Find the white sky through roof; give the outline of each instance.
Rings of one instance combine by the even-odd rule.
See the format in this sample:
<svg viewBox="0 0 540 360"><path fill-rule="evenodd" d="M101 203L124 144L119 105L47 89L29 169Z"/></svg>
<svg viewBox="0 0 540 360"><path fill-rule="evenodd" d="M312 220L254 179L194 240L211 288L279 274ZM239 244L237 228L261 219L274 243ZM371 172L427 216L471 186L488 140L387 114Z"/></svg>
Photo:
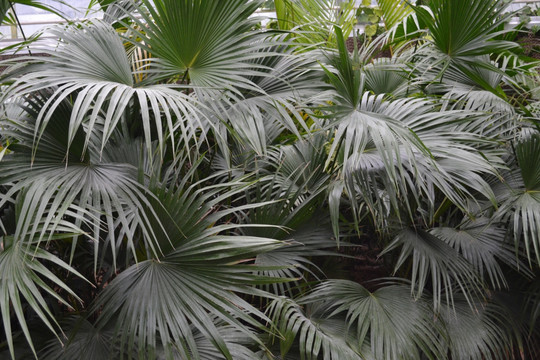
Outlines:
<svg viewBox="0 0 540 360"><path fill-rule="evenodd" d="M24 32L27 37L44 28L62 20L56 15L48 13L44 10L19 4L15 4L16 12L23 27ZM88 12L88 6L91 0L64 0L65 3L70 4L70 6L60 4L56 1L52 0L40 0L44 4L55 7L61 11L68 19L80 19L86 17L101 17L101 14L95 10ZM18 39L22 38L20 30L9 26L0 26L0 40L9 41L15 35ZM524 0L515 0L508 10L516 10L526 5L528 5L535 9L540 6L540 0L528 0L526 4ZM363 0L355 0L357 5L361 4ZM376 0L372 0L372 5L376 5Z"/></svg>

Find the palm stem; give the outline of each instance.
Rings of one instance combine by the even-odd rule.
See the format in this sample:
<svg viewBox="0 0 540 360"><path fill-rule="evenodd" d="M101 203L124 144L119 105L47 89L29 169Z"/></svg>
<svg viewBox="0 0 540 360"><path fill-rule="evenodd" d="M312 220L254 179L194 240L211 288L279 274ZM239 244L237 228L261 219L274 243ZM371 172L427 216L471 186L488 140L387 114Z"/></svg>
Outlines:
<svg viewBox="0 0 540 360"><path fill-rule="evenodd" d="M15 19L23 37L24 41L27 42L27 37L26 37L21 23L20 22L19 18L15 10L14 5L12 1L8 1L10 2L10 7L15 18ZM28 45L27 44L27 48L30 55L32 55L32 53Z"/></svg>

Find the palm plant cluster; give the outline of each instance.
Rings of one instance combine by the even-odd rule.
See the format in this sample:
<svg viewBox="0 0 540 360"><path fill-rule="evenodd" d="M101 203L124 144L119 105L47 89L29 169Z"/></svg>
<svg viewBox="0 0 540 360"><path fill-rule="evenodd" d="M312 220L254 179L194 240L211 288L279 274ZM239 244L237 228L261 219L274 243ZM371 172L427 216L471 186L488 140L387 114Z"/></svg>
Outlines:
<svg viewBox="0 0 540 360"><path fill-rule="evenodd" d="M387 33L349 54L344 39L350 31L351 3L340 14L328 10L329 0L276 1L276 8L281 15L279 30L263 30L252 15L262 2L243 0L143 0L139 1L102 1L105 19L72 23L47 30L50 36L25 43L34 53L3 64L0 125L0 310L2 321L1 357L16 359L342 359L532 359L538 357L540 301L540 137L536 63L526 57L505 25L509 17L504 0L433 0L418 6L399 0L379 0ZM378 265L376 270L357 266L362 258ZM392 58L376 57L381 48L391 49Z"/></svg>

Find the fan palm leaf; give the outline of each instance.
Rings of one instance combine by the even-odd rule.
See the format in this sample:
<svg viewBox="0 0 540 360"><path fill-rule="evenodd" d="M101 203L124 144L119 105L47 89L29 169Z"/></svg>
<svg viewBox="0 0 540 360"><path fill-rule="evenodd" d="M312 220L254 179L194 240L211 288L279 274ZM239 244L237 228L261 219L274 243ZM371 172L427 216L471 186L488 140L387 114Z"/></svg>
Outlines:
<svg viewBox="0 0 540 360"><path fill-rule="evenodd" d="M381 9L383 13L382 18L384 22L386 29L390 29L394 27L402 21L405 17L413 12L413 10L407 1L403 0L379 0L378 3L379 8Z"/></svg>
<svg viewBox="0 0 540 360"><path fill-rule="evenodd" d="M109 359L115 352L113 341L112 332L109 328L101 332L97 329L86 319L73 316L67 319L62 322L64 332L68 338L64 345L55 340L48 341L44 347L40 352L40 358L47 360L65 360L77 358L82 360L103 359Z"/></svg>
<svg viewBox="0 0 540 360"><path fill-rule="evenodd" d="M506 184L498 186L497 193L501 204L495 216L502 217L503 221L508 221L513 231L513 239L517 248L523 243L525 252L530 262L534 252L537 261L540 261L540 249L539 245L540 235L540 207L540 198L538 190L540 186L539 162L540 158L540 136L537 131L525 132L515 146L515 158L517 162L505 176Z"/></svg>
<svg viewBox="0 0 540 360"><path fill-rule="evenodd" d="M433 307L438 310L444 302L452 304L456 286L461 291L472 306L474 297L482 294L483 286L480 276L472 265L453 248L435 235L418 229L405 229L399 233L391 244L382 252L384 254L401 246L401 252L395 266L395 272L405 264L408 259L412 257L410 265L411 291L416 298L420 298L428 289L433 295Z"/></svg>
<svg viewBox="0 0 540 360"><path fill-rule="evenodd" d="M145 353L151 358L155 358L158 337L167 355L177 351L185 358L200 359L192 325L206 337L225 358L232 360L232 356L212 317L217 316L239 331L256 340L246 324L259 328L263 327L254 317L264 318L263 314L230 290L250 292L246 285L269 280L259 280L251 274L253 266L230 265L230 261L236 261L241 256L248 258L255 254L275 247L276 243L269 240L236 237L229 239L217 237L198 244L191 244L190 251L178 250L159 262L150 260L141 262L123 271L106 289L98 301L98 306L103 307L100 319L102 325L114 319L116 325L115 332L119 338L122 352L128 354L134 351ZM223 252L234 245L233 251Z"/></svg>
<svg viewBox="0 0 540 360"><path fill-rule="evenodd" d="M384 94L374 95L365 90L365 76L361 69L355 68L345 48L343 38L339 37L339 56L332 59L334 70L326 70L330 83L333 87L335 102L334 106L329 108L327 117L332 120L322 125L334 130L334 138L329 153L329 163L338 159L342 164L342 172L347 193L350 198L366 204L373 217L378 219L381 228L386 226L385 222L392 209L398 216L402 210L410 218L414 217L413 210L422 198L427 198L429 206L435 207L434 189L440 190L455 204L466 211L472 189L495 200L488 184L481 177L482 173L495 173L494 164L502 165L502 161L489 154L491 162L486 161L485 156L468 145L461 144L451 132L456 130L455 123L470 122L472 113L437 111L439 107L437 103L427 99L410 98L398 99L386 99ZM441 132L432 132L435 127ZM442 132L446 126L449 132ZM456 152L460 153L459 157L454 156ZM464 134L469 138L475 137Z"/></svg>
<svg viewBox="0 0 540 360"><path fill-rule="evenodd" d="M111 321L115 322L115 334L119 337L121 353L128 354L133 352L148 353L150 358L157 358L157 349L161 346L167 358L178 352L181 357L201 359L195 338L197 331L207 338L225 359L232 359L232 355L218 328L217 320L224 322L254 341L259 342L252 328L264 331L265 327L259 322L266 317L238 294L263 295L251 286L289 280L259 276L255 273L263 268L241 263L262 253L274 250L283 245L280 241L259 237L238 235L230 232L239 230L242 225L228 223L229 217L263 204L252 204L220 209L220 203L234 196L243 190L247 183L239 181L209 186L202 185L212 179L190 182L190 175L184 177L168 184L151 178L149 187L155 195L155 202L162 205L154 207L160 221L156 223L156 236L163 249L163 254L144 258L139 254L139 262L127 268L107 286L99 298L94 309L102 309L98 326L103 326Z"/></svg>
<svg viewBox="0 0 540 360"><path fill-rule="evenodd" d="M68 146L74 140L74 136L81 127L85 126L87 146L91 135L97 132L101 137L101 151L105 147L107 142L129 108L135 103L139 104L141 125L146 141L147 150L151 152L151 143L156 137L159 142L161 154L164 152L166 138L172 140L169 135L179 130L187 140L194 138L197 130L204 127L201 112L197 110L191 97L178 90L178 85L159 84L148 79L146 83L136 83L128 55L120 37L113 27L98 20L94 20L90 23L83 23L50 30L51 34L61 40L53 51L46 43L35 44L35 50L51 56L31 58L21 65L23 69L16 65L9 71L14 79L13 83L5 93L3 99L28 95L40 91L50 89L53 93L39 111L35 132L37 144L57 107L69 96L75 97L73 108L71 112L68 138ZM21 77L16 75L22 71Z"/></svg>
<svg viewBox="0 0 540 360"><path fill-rule="evenodd" d="M455 299L453 308L446 307L442 308L441 318L444 322L447 333L449 351L453 358L472 360L481 360L486 358L499 359L506 359L521 358L512 356L512 347L522 351L520 337L517 333L514 320L505 308L495 303L481 304L474 306L477 310L472 310L466 300L460 297Z"/></svg>
<svg viewBox="0 0 540 360"><path fill-rule="evenodd" d="M432 13L421 7L414 8L417 14L427 25L430 35L432 44L443 54L449 58L462 59L467 57L493 53L517 47L515 43L494 39L500 34L499 27L511 18L512 13L504 13L509 3L502 0L491 0L487 1L481 0L459 0L453 1L435 0L428 3Z"/></svg>
<svg viewBox="0 0 540 360"><path fill-rule="evenodd" d="M261 3L257 1L235 0L225 2L213 0L209 1L198 1L184 0L180 1L164 0L152 1L142 0L145 8L140 11L141 19L133 18L137 27L133 26L131 30L142 39L143 44L137 42L136 45L146 50L156 58L156 65L161 79L174 78L187 80L195 86L209 89L226 89L253 88L246 75L257 74L257 67L249 61L262 55L256 49L268 46L256 41L265 35L263 33L249 31L255 24L256 19L249 18Z"/></svg>
<svg viewBox="0 0 540 360"><path fill-rule="evenodd" d="M372 64L366 65L363 69L365 76L365 89L372 92L377 95L382 94L388 94L395 97L401 97L408 92L414 92L414 88L411 89L409 83L405 66L389 59L384 58L380 59L375 59Z"/></svg>
<svg viewBox="0 0 540 360"><path fill-rule="evenodd" d="M522 271L526 274L528 273L527 269L516 258L510 246L504 241L505 235L505 229L493 226L487 219L480 218L464 224L460 227L453 228L449 227L441 227L432 229L430 232L447 243L459 252L474 268L477 273L484 279L486 273L493 288L499 288L508 286L505 274L499 263L500 262Z"/></svg>
<svg viewBox="0 0 540 360"><path fill-rule="evenodd" d="M228 156L229 144L225 134L230 133L238 142L252 148L259 156L267 156L267 149L278 137L281 133L288 131L301 138L303 133L311 133L305 117L306 99L310 99L324 87L322 80L322 74L317 68L316 59L320 58L320 54L315 52L305 52L297 55L298 46L283 45L284 39L276 38L272 40L281 45L270 45L256 49L259 56L249 61L258 68L256 74L246 74L246 79L252 83L255 89L245 90L238 94L228 91L218 98L211 98L209 103L204 103L213 110L209 116L214 120L216 138L220 143L221 150L224 156ZM227 126L229 131L224 131Z"/></svg>
<svg viewBox="0 0 540 360"><path fill-rule="evenodd" d="M330 318L338 314L342 314L346 316L347 329L355 328L357 346L361 346L367 340L369 344L370 351L375 359L419 359L421 351L430 358L436 359L445 358L445 349L439 337L443 330L442 326L434 321L432 310L423 299L414 300L410 295L410 288L403 284L388 284L373 292L369 291L361 285L347 280L329 280L320 284L308 295L298 300L300 304L319 302L324 303L326 316Z"/></svg>
<svg viewBox="0 0 540 360"><path fill-rule="evenodd" d="M135 240L138 236L137 231L142 231L143 240L151 251L159 252L155 245L155 236L150 229L150 220L156 216L149 205L149 200L152 196L139 181L139 173L136 167L128 163L116 163L99 160L99 148L91 147L91 156L83 150L85 145L85 135L80 129L74 136L74 140L69 146L66 135L69 131L71 106L66 100L57 106L51 120L51 125L45 128L39 146L39 151L35 153L34 136L39 116L35 107L47 102L48 97L35 97L25 104L26 110L16 122L2 121L9 133L15 141L12 151L0 164L2 170L1 183L8 189L0 200L0 205L5 203L24 190L26 196L20 199L19 204L24 210L23 214L32 214L22 217L17 223L17 235L26 234L31 237L38 236L41 241L54 234L45 232L50 226L57 226L69 212L78 227L83 223L92 229L95 246L95 264L96 268L100 241L105 240L109 244L116 264L116 252L126 236L129 248L135 253L136 249ZM34 219L43 219L45 225L40 231ZM72 148L71 155L67 160L65 156L68 146ZM120 225L123 229L120 236L115 232ZM152 215L148 216L141 209L147 209ZM108 231L102 230L104 222ZM74 252L77 241L73 241Z"/></svg>
<svg viewBox="0 0 540 360"><path fill-rule="evenodd" d="M329 47L336 48L336 40L333 30L333 26L339 26L347 37L351 33L356 22L355 11L355 2L348 0L344 1L328 0L302 0L298 1L284 0L274 0L279 28L283 30L295 30L292 36L297 38L298 42L306 44L322 44Z"/></svg>
<svg viewBox="0 0 540 360"><path fill-rule="evenodd" d="M320 316L320 312L314 307L313 312L309 313L304 312L299 304L290 299L284 298L278 298L269 305L267 312L283 338L280 340L280 358L288 359L287 355L296 340L298 343L300 360L308 359L306 360L321 358L331 360L337 359L350 360L357 360L362 359L359 352L354 343L349 342L351 339L347 336L346 327L343 322L324 319Z"/></svg>
<svg viewBox="0 0 540 360"><path fill-rule="evenodd" d="M76 301L82 301L72 289L50 269L51 265L56 266L84 280L86 279L72 267L52 253L39 247L40 239L35 234L18 232L13 233L3 233L0 237L0 268L2 272L2 277L0 281L0 291L2 298L0 309L6 339L11 357L15 359L14 340L14 335L16 331L12 324L13 317L15 318L35 357L36 352L27 323L24 307L28 306L53 334L60 340L59 334L61 330L51 310L46 298L50 297L67 308L71 308L71 304L56 289L60 289L67 295ZM44 223L40 217L32 217L32 211L28 214L22 204L27 193L20 195L11 220L7 220L6 223L15 222L4 227L4 231L8 228L19 230L18 222L21 217L26 216L32 222L34 226L54 239L67 238L83 231L66 221L61 221L54 226ZM75 212L69 211L68 215Z"/></svg>

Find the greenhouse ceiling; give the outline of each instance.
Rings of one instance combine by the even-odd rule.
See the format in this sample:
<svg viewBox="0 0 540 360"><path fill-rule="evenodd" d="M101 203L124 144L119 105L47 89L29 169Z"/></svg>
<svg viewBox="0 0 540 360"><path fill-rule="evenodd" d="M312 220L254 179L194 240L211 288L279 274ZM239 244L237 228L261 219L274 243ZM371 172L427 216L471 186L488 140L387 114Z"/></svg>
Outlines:
<svg viewBox="0 0 540 360"><path fill-rule="evenodd" d="M14 17L8 15L12 21L5 21L3 26L0 26L0 44L6 46L31 35L52 25L65 22L65 19L75 20L89 18L99 18L103 17L103 13L99 11L95 0L71 0L67 1L55 0L41 0L40 3L54 8L65 17L63 18L46 10L17 3L12 5L17 15L20 25L19 27ZM507 9L510 11L516 11L529 5L535 15L537 9L540 9L540 0L513 0L511 6ZM270 19L275 18L275 13L272 8L273 6L273 1L264 1L263 4L267 8L261 8L259 13L263 18ZM540 17L533 15L530 19L530 26L536 25L540 24ZM369 0L355 0L356 6L359 6ZM338 5L346 0L333 0ZM377 0L371 0L373 6L377 6ZM510 24L516 24L520 21L517 19Z"/></svg>

